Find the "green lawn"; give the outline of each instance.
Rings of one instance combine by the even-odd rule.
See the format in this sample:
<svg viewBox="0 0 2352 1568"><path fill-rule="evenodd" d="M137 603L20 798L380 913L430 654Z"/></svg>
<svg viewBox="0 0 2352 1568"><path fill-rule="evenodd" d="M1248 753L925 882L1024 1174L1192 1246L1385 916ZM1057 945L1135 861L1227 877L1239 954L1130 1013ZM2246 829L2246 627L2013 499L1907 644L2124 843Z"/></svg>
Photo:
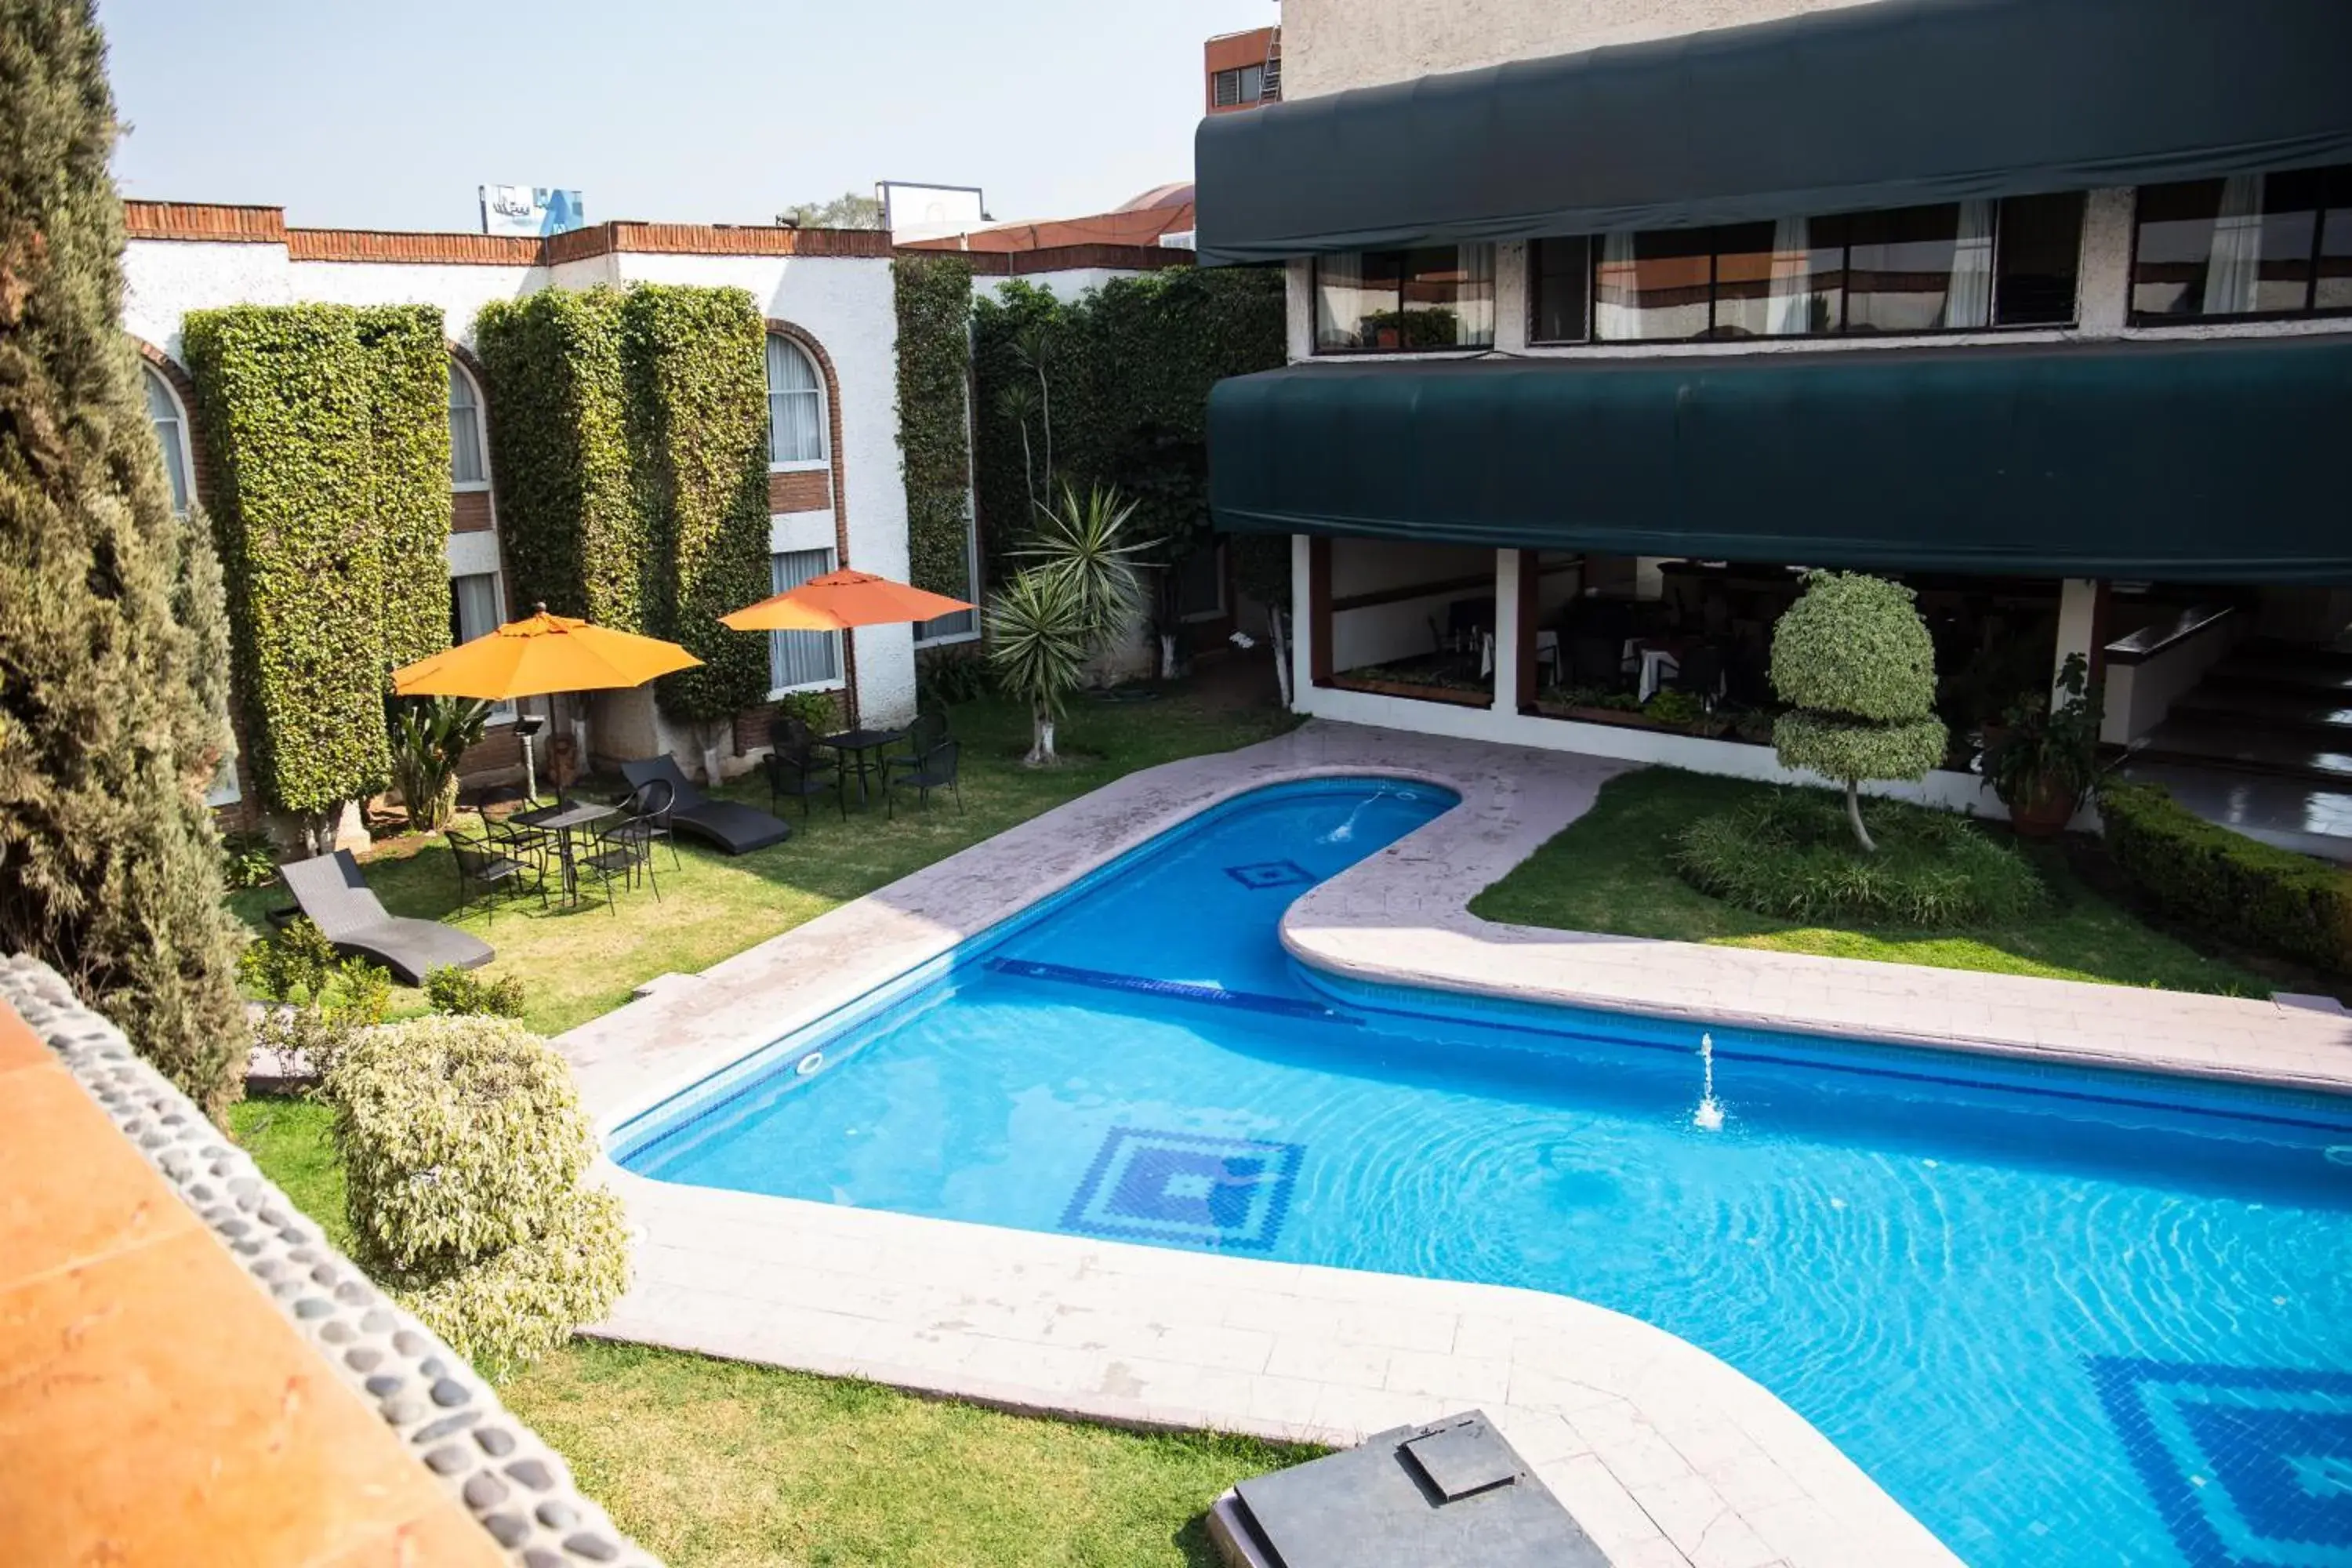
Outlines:
<svg viewBox="0 0 2352 1568"><path fill-rule="evenodd" d="M546 1034L558 1034L625 1004L635 987L662 973L698 971L1131 771L1173 759L1248 744L1290 728L1297 721L1271 708L1241 707L1178 686L1153 700L1077 699L1059 731L1066 762L1055 770L1029 770L1019 763L1029 743L1025 711L996 700L965 704L951 712L952 729L962 743L964 811L937 794L927 812L907 796L895 821L886 820L879 802L844 821L829 799L818 801L807 821L787 802L794 837L770 849L733 858L682 842L683 866L673 870L666 852L658 865L660 902L645 888L619 892L617 913L603 903L542 914L535 901L509 900L455 917L457 883L450 854L439 837L389 837L364 862L367 882L394 914L450 921L484 937L499 954L485 974L519 974L527 991L525 1023ZM257 931L265 911L288 902L281 887L236 894L232 905ZM724 793L766 808L765 785L755 773ZM396 988L394 1014L422 1010L419 993Z"/></svg>
<svg viewBox="0 0 2352 1568"><path fill-rule="evenodd" d="M2024 845L2052 895L2042 910L1992 929L1939 931L1804 927L1746 911L1696 891L1678 878L1670 860L1673 836L1692 819L1751 800L1770 786L1654 767L1614 778L1602 788L1597 805L1472 902L1472 911L1486 919L1518 924L1979 971L2215 993L2267 995L2278 984L2239 963L2206 954L2156 929L2083 881L2056 845Z"/></svg>
<svg viewBox="0 0 2352 1568"><path fill-rule="evenodd" d="M643 1347L579 1340L500 1386L501 1397L570 1461L581 1484L637 1540L675 1568L751 1564L819 1568L1009 1568L1015 1564L1210 1568L1218 1562L1201 1521L1208 1504L1234 1481L1309 1458L1319 1451L1216 1434L1140 1434L923 1399L882 1387ZM331 1112L313 1100L263 1097L233 1108L232 1129L269 1175L341 1246L346 1240L342 1176L329 1142Z"/></svg>

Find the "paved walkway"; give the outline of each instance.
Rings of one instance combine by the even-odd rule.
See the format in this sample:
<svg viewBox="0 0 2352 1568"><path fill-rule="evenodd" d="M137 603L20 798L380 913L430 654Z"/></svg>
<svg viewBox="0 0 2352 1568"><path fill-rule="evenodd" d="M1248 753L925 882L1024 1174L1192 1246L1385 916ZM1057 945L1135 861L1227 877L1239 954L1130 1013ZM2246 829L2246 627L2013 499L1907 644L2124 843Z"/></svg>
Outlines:
<svg viewBox="0 0 2352 1568"><path fill-rule="evenodd" d="M1614 1562L1631 1568L1953 1564L1953 1556L1806 1422L1730 1366L1657 1329L1583 1302L1538 1292L1184 1252L658 1183L607 1168L638 1229L637 1283L604 1330L616 1336L1055 1412L1350 1444L1384 1426L1484 1405ZM1349 973L1654 1012L2204 1072L2252 1073L2273 1051L2288 1077L2352 1088L2347 1022L2276 1005L1490 926L1468 917L1463 902L1585 809L1619 764L1580 756L1315 723L1272 742L1135 773L694 976L666 976L640 1001L564 1037L587 1104L605 1131L1220 800L1281 779L1376 771L1448 785L1464 805L1300 900L1284 926L1294 952Z"/></svg>

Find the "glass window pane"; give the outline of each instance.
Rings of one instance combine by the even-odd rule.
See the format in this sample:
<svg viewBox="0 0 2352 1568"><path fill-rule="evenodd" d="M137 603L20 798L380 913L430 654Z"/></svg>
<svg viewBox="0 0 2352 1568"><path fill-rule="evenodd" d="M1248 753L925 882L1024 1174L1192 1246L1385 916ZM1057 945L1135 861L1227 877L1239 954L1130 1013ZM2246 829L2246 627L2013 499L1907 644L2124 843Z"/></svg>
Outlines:
<svg viewBox="0 0 2352 1568"><path fill-rule="evenodd" d="M1531 293L1530 341L1538 342L1581 342L1587 338L1587 305L1591 281L1590 240L1584 237L1542 238L1532 243L1529 254Z"/></svg>
<svg viewBox="0 0 2352 1568"><path fill-rule="evenodd" d="M813 363L803 351L781 336L769 336L766 348L770 424L770 455L772 466L819 461L825 457L823 389Z"/></svg>
<svg viewBox="0 0 2352 1568"><path fill-rule="evenodd" d="M782 689L833 680L840 677L839 633L793 631L771 633L771 688ZM821 549L775 553L772 557L772 591L781 594L832 569L833 552Z"/></svg>
<svg viewBox="0 0 2352 1568"><path fill-rule="evenodd" d="M2315 310L2352 310L2352 166L2329 171L2326 192L2326 209L2320 238L2317 271L2313 303Z"/></svg>
<svg viewBox="0 0 2352 1568"><path fill-rule="evenodd" d="M2001 325L2064 324L2075 320L2077 279L2084 197L2080 192L2007 198L1999 205L1995 320Z"/></svg>
<svg viewBox="0 0 2352 1568"><path fill-rule="evenodd" d="M1955 204L1853 215L1849 219L1845 316L1847 331L1921 332L1943 326L1958 242L1960 208Z"/></svg>
<svg viewBox="0 0 2352 1568"><path fill-rule="evenodd" d="M1709 337L1745 338L1769 333L1773 314L1770 290L1780 225L1763 223L1727 226L1711 231L1716 250L1714 260L1714 310Z"/></svg>
<svg viewBox="0 0 2352 1568"><path fill-rule="evenodd" d="M1244 104L1256 103L1262 98L1263 78L1263 66L1254 65L1241 68L1238 73L1238 101Z"/></svg>
<svg viewBox="0 0 2352 1568"><path fill-rule="evenodd" d="M2145 187L2139 191L2132 301L2133 313L2143 315L2196 315L2200 310L2223 184L2220 179Z"/></svg>
<svg viewBox="0 0 2352 1568"><path fill-rule="evenodd" d="M1603 341L1652 341L1697 338L1708 331L1712 231L1675 231L1636 234L1618 230L1603 237L1595 273L1595 336Z"/></svg>
<svg viewBox="0 0 2352 1568"><path fill-rule="evenodd" d="M493 633L504 619L501 578L498 573L457 575L450 578L453 646ZM517 710L513 702L494 704L490 716L496 721L512 720Z"/></svg>
<svg viewBox="0 0 2352 1568"><path fill-rule="evenodd" d="M1318 258L1315 267L1317 285L1317 345L1319 350L1344 350L1399 346L1392 324L1399 309L1399 254L1395 252L1344 253Z"/></svg>
<svg viewBox="0 0 2352 1568"><path fill-rule="evenodd" d="M1240 72L1234 68L1215 72L1213 79L1213 102L1218 107L1232 106L1239 101Z"/></svg>
<svg viewBox="0 0 2352 1568"><path fill-rule="evenodd" d="M448 414L451 443L451 475L453 484L479 484L485 479L478 404L470 382L454 363L450 366Z"/></svg>
<svg viewBox="0 0 2352 1568"><path fill-rule="evenodd" d="M189 509L190 500L185 436L178 404L159 373L151 367L142 367L148 412L163 454L173 510L184 516Z"/></svg>

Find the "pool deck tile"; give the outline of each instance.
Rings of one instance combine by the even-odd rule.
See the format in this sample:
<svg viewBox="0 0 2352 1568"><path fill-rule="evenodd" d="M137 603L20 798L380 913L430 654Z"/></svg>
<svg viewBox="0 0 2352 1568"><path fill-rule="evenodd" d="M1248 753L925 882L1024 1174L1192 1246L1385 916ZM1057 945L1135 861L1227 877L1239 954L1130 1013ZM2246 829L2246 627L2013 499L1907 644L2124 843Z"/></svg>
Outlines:
<svg viewBox="0 0 2352 1568"><path fill-rule="evenodd" d="M616 1337L877 1381L1027 1410L1346 1445L1383 1427L1483 1405L1620 1568L1952 1568L1955 1557L1807 1422L1738 1371L1662 1330L1565 1296L1000 1228L657 1182L604 1165L636 1232L635 1284L600 1331ZM2292 1005L1496 925L1467 914L1467 901L1583 812L1622 763L1318 721L1270 742L1134 773L702 973L661 977L635 1002L563 1037L586 1103L605 1132L1216 803L1275 782L1371 772L1448 785L1463 805L1297 900L1283 923L1285 943L1308 965L1362 979L1729 1024L2352 1092L2352 1018Z"/></svg>

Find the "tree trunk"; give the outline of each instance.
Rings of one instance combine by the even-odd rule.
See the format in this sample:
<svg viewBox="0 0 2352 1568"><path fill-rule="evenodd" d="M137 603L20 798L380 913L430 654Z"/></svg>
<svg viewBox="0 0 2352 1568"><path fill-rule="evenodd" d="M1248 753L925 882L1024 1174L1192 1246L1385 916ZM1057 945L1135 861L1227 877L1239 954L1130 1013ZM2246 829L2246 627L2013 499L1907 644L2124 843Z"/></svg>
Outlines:
<svg viewBox="0 0 2352 1568"><path fill-rule="evenodd" d="M1024 762L1030 767L1053 766L1057 761L1055 742L1055 721L1041 704L1033 708L1033 746Z"/></svg>
<svg viewBox="0 0 2352 1568"><path fill-rule="evenodd" d="M1859 801L1858 781L1847 780L1846 784L1846 805L1850 822L1860 847L1866 853L1875 853L1876 847L1867 832L1860 809Z"/></svg>

